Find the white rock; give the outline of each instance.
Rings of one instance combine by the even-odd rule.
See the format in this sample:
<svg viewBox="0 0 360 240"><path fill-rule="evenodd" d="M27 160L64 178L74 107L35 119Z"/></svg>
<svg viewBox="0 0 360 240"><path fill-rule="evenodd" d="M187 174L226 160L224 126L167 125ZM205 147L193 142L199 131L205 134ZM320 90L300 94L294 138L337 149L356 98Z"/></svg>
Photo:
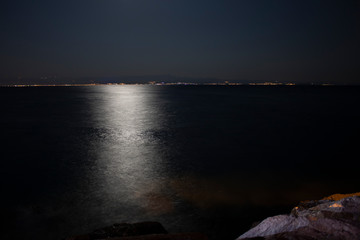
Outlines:
<svg viewBox="0 0 360 240"><path fill-rule="evenodd" d="M250 230L239 237L238 239L241 239L255 237L261 237L268 236L276 234L283 232L288 232L293 231L306 226L309 224L309 220L307 218L303 217L296 217L285 215L277 215L279 216L270 217L261 222L260 224Z"/></svg>
<svg viewBox="0 0 360 240"><path fill-rule="evenodd" d="M294 236L300 236L307 237L307 239L338 239L347 240L360 239L360 196L350 196L337 201L327 200L313 201L300 204L299 207L294 208L290 215L280 215L268 218L264 220L258 225L247 232L240 236L237 240L248 238L261 237L266 237L266 239L277 239L277 236L282 239L294 239Z"/></svg>

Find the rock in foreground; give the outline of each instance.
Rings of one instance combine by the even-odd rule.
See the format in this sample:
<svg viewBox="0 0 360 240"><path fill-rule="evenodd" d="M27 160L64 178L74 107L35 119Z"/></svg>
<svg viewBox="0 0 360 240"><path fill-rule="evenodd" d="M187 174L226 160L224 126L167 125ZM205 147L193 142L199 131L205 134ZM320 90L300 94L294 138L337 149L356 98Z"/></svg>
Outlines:
<svg viewBox="0 0 360 240"><path fill-rule="evenodd" d="M290 215L280 215L267 218L255 227L251 229L247 232L240 236L237 240L248 239L260 239L275 240L279 239L286 240L320 240L318 239L347 240L360 239L360 193L341 195L337 194L317 201L309 201L303 202L292 210Z"/></svg>

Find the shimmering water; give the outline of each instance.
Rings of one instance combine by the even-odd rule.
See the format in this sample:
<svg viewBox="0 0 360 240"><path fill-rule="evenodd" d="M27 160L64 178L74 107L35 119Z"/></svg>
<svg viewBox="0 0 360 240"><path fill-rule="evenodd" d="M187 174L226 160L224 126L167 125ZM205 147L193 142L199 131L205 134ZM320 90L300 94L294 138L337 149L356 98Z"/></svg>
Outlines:
<svg viewBox="0 0 360 240"><path fill-rule="evenodd" d="M1 196L2 239L59 239L74 234L84 233L116 222L159 221L171 232L195 231L207 233L212 239L234 239L256 221L270 214L282 213L301 200L319 198L330 193L359 191L359 183L354 163L359 157L358 151L360 127L360 96L358 87L332 87L186 86L96 86L84 87L0 88L1 110Z"/></svg>

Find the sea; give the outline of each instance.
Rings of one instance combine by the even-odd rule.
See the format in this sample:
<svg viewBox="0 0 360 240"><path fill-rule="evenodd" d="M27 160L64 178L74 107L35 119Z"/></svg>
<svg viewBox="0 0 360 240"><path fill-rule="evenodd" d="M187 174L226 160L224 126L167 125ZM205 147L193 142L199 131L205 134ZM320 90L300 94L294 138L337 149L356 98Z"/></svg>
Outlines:
<svg viewBox="0 0 360 240"><path fill-rule="evenodd" d="M321 198L334 193L345 193L358 192L360 187L358 162L360 158L360 87L340 86L196 86L111 85L107 86L0 87L0 134L1 164L0 173L1 193L0 202L1 222L0 239L63 239L67 237L82 234L117 223L127 222L158 221L170 232L204 232L211 239L235 239L251 227L253 223L272 215L288 213L301 201Z"/></svg>

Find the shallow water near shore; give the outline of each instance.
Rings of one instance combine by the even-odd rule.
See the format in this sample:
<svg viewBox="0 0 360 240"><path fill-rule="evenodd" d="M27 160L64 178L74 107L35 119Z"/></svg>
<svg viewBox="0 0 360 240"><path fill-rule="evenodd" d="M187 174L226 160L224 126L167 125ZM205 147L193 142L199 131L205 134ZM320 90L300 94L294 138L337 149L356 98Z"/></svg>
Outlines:
<svg viewBox="0 0 360 240"><path fill-rule="evenodd" d="M270 215L289 212L292 206L303 200L316 199L338 192L357 192L360 186L354 162L359 158L358 150L360 130L360 87L268 86L169 86L127 85L118 86L60 87L0 88L2 115L0 119L1 133L1 187L2 237L8 239L57 239L88 232L118 222L160 221L169 232L184 232L191 231L207 233L211 239L234 239L250 227L252 223Z"/></svg>

